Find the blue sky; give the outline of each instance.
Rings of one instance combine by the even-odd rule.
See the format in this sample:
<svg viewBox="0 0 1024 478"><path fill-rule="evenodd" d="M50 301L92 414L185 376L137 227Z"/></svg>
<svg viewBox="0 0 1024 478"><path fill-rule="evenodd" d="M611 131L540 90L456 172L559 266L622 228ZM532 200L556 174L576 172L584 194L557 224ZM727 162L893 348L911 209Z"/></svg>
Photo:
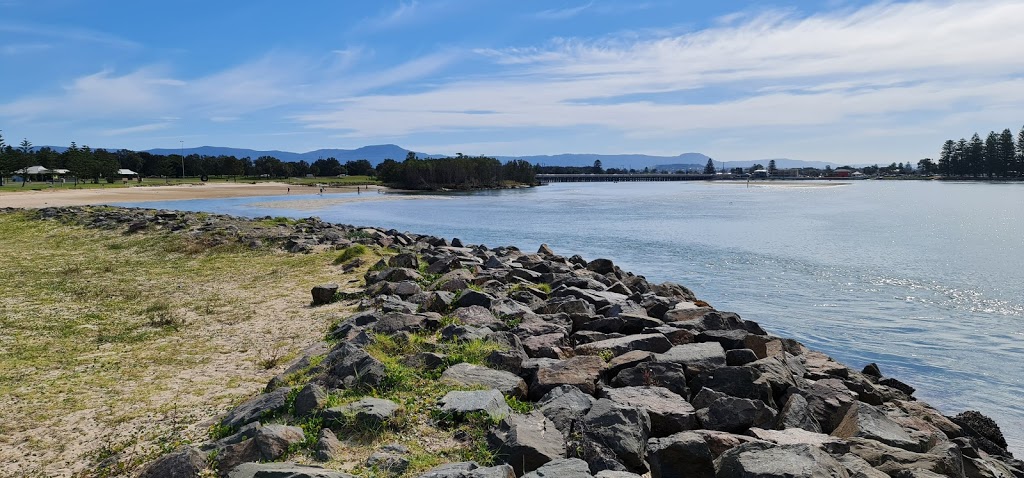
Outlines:
<svg viewBox="0 0 1024 478"><path fill-rule="evenodd" d="M515 155L575 153L639 153L671 155L694 151L725 161L781 157L849 163L890 163L934 157L945 139L1009 127L1016 133L1024 122L1023 2L1002 0L889 2L837 1L812 2L539 1L438 0L359 2L172 2L40 0L0 0L0 128L9 144L27 138L36 145L86 144L95 147L142 149L208 145L298 151L389 143L428 153Z"/></svg>

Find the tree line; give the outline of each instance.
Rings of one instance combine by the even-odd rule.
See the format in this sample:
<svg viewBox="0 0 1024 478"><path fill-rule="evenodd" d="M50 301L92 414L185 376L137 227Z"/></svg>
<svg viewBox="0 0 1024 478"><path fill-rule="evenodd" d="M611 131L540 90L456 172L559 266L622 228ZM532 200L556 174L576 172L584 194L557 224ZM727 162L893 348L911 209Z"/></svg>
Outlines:
<svg viewBox="0 0 1024 478"><path fill-rule="evenodd" d="M969 139L947 140L942 146L937 164L927 160L919 161L919 169L931 169L946 176L957 177L996 177L1003 178L1024 176L1024 127L1015 138L1010 129L1004 129L1000 134L992 130L983 141L977 132Z"/></svg>
<svg viewBox="0 0 1024 478"><path fill-rule="evenodd" d="M272 156L262 156L255 158L220 155L214 156L194 154L183 156L179 154L161 155L124 149L113 151L80 146L73 142L65 151L60 152L49 147L35 147L26 138L17 146L7 144L0 131L0 177L7 177L22 169L33 166L42 166L48 169L68 169L72 177L95 182L102 180L112 181L118 178L117 171L121 169L130 169L143 177L260 176L275 178L302 177L307 175L320 176L359 175L371 176L377 173L371 163L364 159L342 163L333 157L317 160L311 163L306 161L286 162Z"/></svg>
<svg viewBox="0 0 1024 478"><path fill-rule="evenodd" d="M377 166L377 178L386 185L403 189L424 190L498 188L516 184L534 185L536 172L532 164L523 160L513 160L503 164L498 159L482 156L466 156L459 153L456 157L434 158L419 158L411 151L402 163L388 158Z"/></svg>

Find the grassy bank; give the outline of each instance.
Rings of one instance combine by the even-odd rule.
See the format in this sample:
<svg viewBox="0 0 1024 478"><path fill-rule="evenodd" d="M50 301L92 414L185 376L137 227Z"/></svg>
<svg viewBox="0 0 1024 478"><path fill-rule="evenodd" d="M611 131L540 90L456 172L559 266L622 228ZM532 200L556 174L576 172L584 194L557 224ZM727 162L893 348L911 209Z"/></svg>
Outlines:
<svg viewBox="0 0 1024 478"><path fill-rule="evenodd" d="M326 281L358 286L361 269L344 276L332 262L337 253L328 251L301 255L229 246L207 250L181 235L129 235L30 219L29 213L0 214L0 258L0 439L0 476L54 476L118 474L181 442L206 437L208 420L258 390L301 348L323 337L326 326L352 304L339 303L313 309L308 307L310 287Z"/></svg>

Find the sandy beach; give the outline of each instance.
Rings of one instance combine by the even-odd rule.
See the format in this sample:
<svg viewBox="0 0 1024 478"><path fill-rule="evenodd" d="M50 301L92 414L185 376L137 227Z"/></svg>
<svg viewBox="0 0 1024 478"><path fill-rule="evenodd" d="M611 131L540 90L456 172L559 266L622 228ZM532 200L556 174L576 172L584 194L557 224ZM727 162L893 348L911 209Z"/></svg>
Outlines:
<svg viewBox="0 0 1024 478"><path fill-rule="evenodd" d="M262 196L286 196L291 188L291 194L309 194L319 191L316 187L291 185L273 182L254 184L228 183L211 183L190 185L144 186L110 189L87 189L57 188L39 191L0 192L0 207L31 208L84 205L98 205L125 202L138 202L214 198ZM326 188L324 194L356 192L356 186ZM375 186L360 186L365 189L386 189Z"/></svg>

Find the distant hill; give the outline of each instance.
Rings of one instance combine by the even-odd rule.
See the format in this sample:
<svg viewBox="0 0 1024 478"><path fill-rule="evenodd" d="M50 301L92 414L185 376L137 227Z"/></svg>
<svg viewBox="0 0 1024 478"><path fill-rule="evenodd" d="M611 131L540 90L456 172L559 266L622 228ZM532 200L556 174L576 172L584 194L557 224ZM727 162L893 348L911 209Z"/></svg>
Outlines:
<svg viewBox="0 0 1024 478"><path fill-rule="evenodd" d="M545 166L591 166L600 159L603 168L632 169L640 170L647 168L670 171L685 170L703 170L709 157L701 153L690 152L674 156L658 156L638 154L605 155L601 154L573 154L514 156L495 156L503 162L518 159ZM410 151L394 144L364 146L356 149L321 149L302 153L274 150L258 150L239 148L208 146L185 148L183 153L187 155L248 157L255 159L261 156L272 156L283 161L296 162L302 160L312 163L318 159L333 157L342 162L365 159L375 166L386 159L403 160ZM804 167L823 168L827 165L834 168L842 165L819 161L803 161L776 157L776 166L781 169ZM716 169L741 167L748 168L755 164L766 166L771 159L758 160L722 162L715 160ZM183 150L174 148L158 148L144 151L154 154L163 155L180 155ZM432 154L417 152L418 157L443 157L448 155ZM48 146L60 154L68 147ZM120 148L104 148L111 152Z"/></svg>

